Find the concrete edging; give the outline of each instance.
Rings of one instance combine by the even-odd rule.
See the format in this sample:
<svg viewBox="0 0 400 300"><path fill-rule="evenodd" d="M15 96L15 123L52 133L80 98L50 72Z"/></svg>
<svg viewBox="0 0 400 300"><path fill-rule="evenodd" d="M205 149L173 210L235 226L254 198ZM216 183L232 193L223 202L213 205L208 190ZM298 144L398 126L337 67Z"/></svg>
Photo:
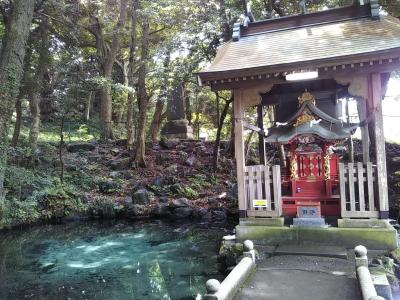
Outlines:
<svg viewBox="0 0 400 300"><path fill-rule="evenodd" d="M249 239L256 240L258 244L263 245L292 244L291 243L299 244L312 242L328 245L340 245L350 249L360 244L364 245L368 248L376 250L393 250L397 248L397 232L392 226L385 228L338 228L334 227L328 228L298 228L282 227L236 225L236 236L237 240L242 241Z"/></svg>
<svg viewBox="0 0 400 300"><path fill-rule="evenodd" d="M244 243L244 247L246 251L244 253L244 257L221 283L215 279L211 279L207 281L206 286L207 292L205 296L205 300L228 300L232 299L254 271L256 267L255 262L255 253L254 246L252 242L247 239Z"/></svg>
<svg viewBox="0 0 400 300"><path fill-rule="evenodd" d="M359 283L362 296L362 300L383 300L385 299L379 296L378 297L368 266L367 249L363 246L360 245L354 248L356 257L355 258L356 273Z"/></svg>

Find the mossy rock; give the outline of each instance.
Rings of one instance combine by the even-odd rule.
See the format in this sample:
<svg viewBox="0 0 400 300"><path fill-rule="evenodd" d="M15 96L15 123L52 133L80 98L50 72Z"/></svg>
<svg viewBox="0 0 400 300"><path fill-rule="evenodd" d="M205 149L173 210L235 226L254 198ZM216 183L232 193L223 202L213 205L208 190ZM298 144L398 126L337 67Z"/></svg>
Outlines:
<svg viewBox="0 0 400 300"><path fill-rule="evenodd" d="M221 268L220 272L221 271L224 272L230 268L236 265L241 257L243 256L243 244L239 243L234 243L227 241L223 241L219 251L218 261Z"/></svg>

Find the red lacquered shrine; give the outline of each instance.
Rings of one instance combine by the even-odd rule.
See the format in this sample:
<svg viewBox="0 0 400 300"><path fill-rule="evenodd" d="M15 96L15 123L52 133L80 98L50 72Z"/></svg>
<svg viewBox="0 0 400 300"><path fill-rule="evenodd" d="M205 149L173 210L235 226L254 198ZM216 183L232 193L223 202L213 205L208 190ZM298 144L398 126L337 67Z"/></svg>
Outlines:
<svg viewBox="0 0 400 300"><path fill-rule="evenodd" d="M299 99L299 109L294 115L290 117L284 125L276 126L269 129L266 142L283 146L286 154L286 168L282 175L282 215L295 217L300 206L309 205L317 206L321 215L326 216L336 216L340 214L340 198L338 193L334 193L334 189L338 189L338 165L339 159L338 155L333 153L332 147L339 142L344 140L351 136L351 128L340 120L332 117L316 107L314 95L306 91Z"/></svg>
<svg viewBox="0 0 400 300"><path fill-rule="evenodd" d="M221 46L213 63L198 75L199 84L208 86L214 91L231 90L234 97L234 132L239 214L244 227L250 221L255 224L261 217L263 224L283 224L284 217L302 217L298 210L318 212L313 221L326 216L337 217L339 227L351 219L389 219L389 207L385 144L383 125L382 104L391 72L400 68L400 19L380 14L378 0L354 1L353 5L317 12L259 21L234 24L232 39ZM349 113L345 113L339 99L354 99L357 107L358 126L361 134L362 156L346 159L335 154L334 146L348 139L356 126L349 124ZM247 159L246 154L245 139L250 130L257 131L259 139L259 160L255 162ZM265 147L270 144L276 145L276 152L266 154ZM252 122L257 108L257 126ZM365 226L362 220L355 226ZM347 124L342 124L341 119L345 119ZM288 224L291 218L285 218Z"/></svg>

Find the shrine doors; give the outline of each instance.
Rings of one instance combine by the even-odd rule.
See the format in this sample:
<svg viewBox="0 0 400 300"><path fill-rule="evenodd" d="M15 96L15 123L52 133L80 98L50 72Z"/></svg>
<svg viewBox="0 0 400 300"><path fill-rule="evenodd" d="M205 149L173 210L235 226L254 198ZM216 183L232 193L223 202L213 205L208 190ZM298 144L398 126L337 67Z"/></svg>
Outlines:
<svg viewBox="0 0 400 300"><path fill-rule="evenodd" d="M298 180L319 180L323 179L323 159L321 153L297 153L298 173Z"/></svg>

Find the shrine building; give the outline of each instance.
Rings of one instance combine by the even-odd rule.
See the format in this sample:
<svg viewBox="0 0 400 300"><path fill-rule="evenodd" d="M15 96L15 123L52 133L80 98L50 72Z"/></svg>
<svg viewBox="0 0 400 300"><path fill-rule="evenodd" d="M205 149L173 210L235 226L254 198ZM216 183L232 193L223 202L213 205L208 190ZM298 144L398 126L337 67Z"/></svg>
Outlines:
<svg viewBox="0 0 400 300"><path fill-rule="evenodd" d="M209 67L197 75L201 86L210 86L213 91L232 90L234 95L235 145L240 223L235 229L239 240L251 239L269 244L276 244L288 242L303 242L340 243L350 248L362 244L372 249L392 249L397 247L397 232L390 224L385 147L383 127L382 104L391 72L400 68L400 20L393 17L380 15L378 1L371 0L366 4L360 4L318 12L254 22L243 25L235 23L232 40L221 46L215 59ZM259 163L254 165L246 164L244 139L246 130L257 131L259 138ZM356 161L352 161L348 141L359 127L361 132L362 156ZM345 116L342 99L356 99L358 116L357 120L352 122ZM253 107L257 108L257 126L246 121L246 113L255 111ZM266 157L266 146L275 148L275 158Z"/></svg>

